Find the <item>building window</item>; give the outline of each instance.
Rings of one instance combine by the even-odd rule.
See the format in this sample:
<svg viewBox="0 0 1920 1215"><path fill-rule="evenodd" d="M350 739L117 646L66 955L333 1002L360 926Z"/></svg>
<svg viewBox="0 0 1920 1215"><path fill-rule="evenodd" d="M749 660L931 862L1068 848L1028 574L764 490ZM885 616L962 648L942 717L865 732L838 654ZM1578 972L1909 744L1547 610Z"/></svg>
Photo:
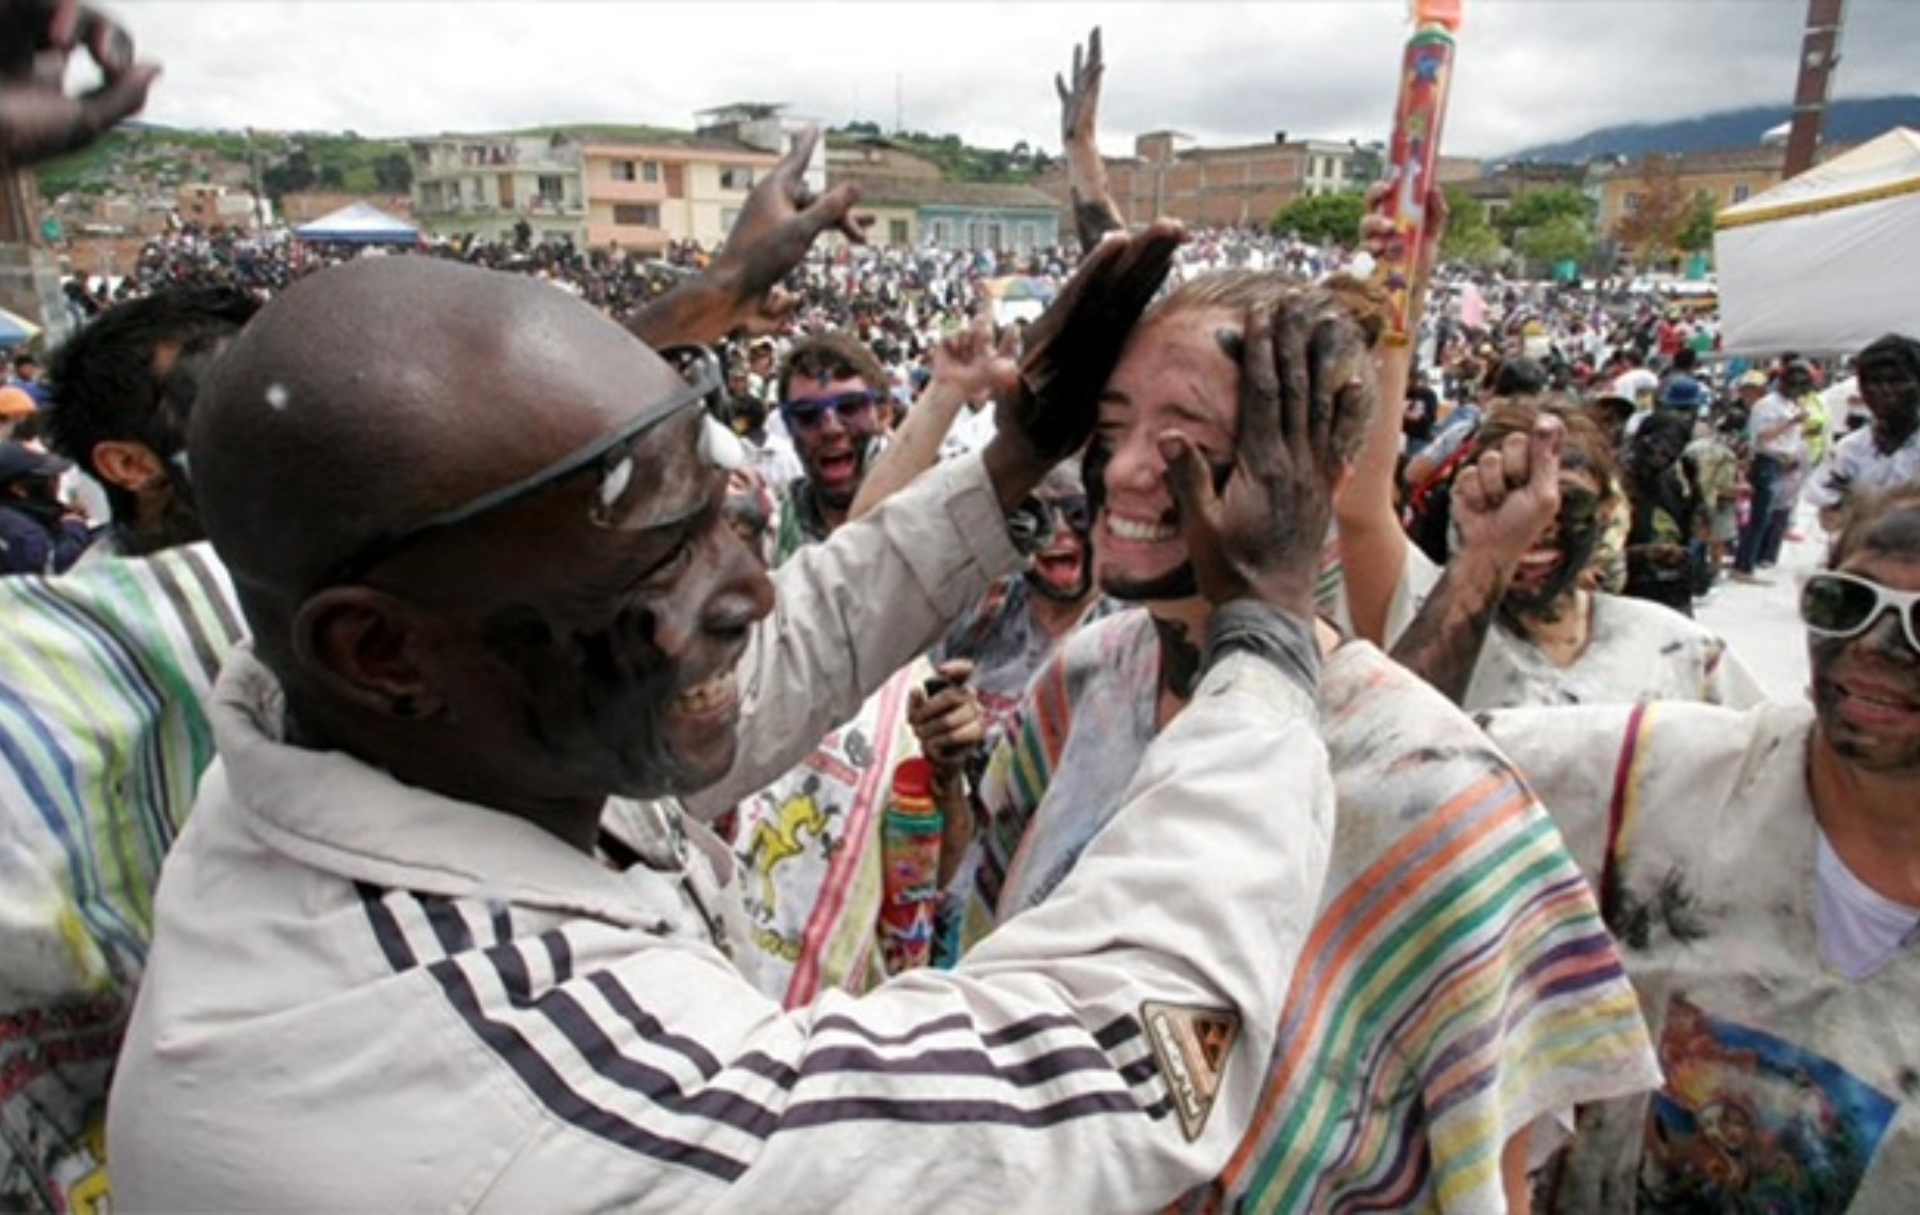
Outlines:
<svg viewBox="0 0 1920 1215"><path fill-rule="evenodd" d="M1732 188L1731 201L1736 204L1746 201L1751 195L1750 186L1744 184L1737 184Z"/></svg>
<svg viewBox="0 0 1920 1215"><path fill-rule="evenodd" d="M657 183L660 179L660 164L656 161L646 161L641 163L641 180L650 184Z"/></svg>
<svg viewBox="0 0 1920 1215"><path fill-rule="evenodd" d="M632 182L636 180L636 169L635 162L630 160L614 160L611 165L611 175L613 180L619 182Z"/></svg>
<svg viewBox="0 0 1920 1215"><path fill-rule="evenodd" d="M723 168L720 177L720 185L722 189L743 191L751 189L754 183L753 170L749 167L736 166Z"/></svg>
<svg viewBox="0 0 1920 1215"><path fill-rule="evenodd" d="M1628 193L1623 200L1624 211L1628 214L1635 214L1640 210L1645 197L1639 193Z"/></svg>
<svg viewBox="0 0 1920 1215"><path fill-rule="evenodd" d="M615 225L660 228L660 207L654 204L615 204L613 208L613 216Z"/></svg>
<svg viewBox="0 0 1920 1215"><path fill-rule="evenodd" d="M537 179L537 193L542 201L553 203L559 203L564 198L564 179L558 175L539 175Z"/></svg>
<svg viewBox="0 0 1920 1215"><path fill-rule="evenodd" d="M944 248L948 246L951 238L950 233L949 222L944 219L933 220L933 243L938 247Z"/></svg>
<svg viewBox="0 0 1920 1215"><path fill-rule="evenodd" d="M888 233L888 244L898 246L904 246L910 243L909 223L903 219L890 219Z"/></svg>

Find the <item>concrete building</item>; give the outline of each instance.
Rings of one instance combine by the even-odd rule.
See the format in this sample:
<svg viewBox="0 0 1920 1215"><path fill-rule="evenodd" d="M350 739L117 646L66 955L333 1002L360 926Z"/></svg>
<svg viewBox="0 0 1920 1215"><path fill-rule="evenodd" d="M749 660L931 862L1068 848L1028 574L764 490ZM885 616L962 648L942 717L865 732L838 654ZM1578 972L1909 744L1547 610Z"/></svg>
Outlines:
<svg viewBox="0 0 1920 1215"><path fill-rule="evenodd" d="M874 216L875 223L867 230L870 243L880 247L934 247L944 249L987 249L997 251L1027 251L1052 246L1060 240L1060 209L1054 197L1025 185L958 182L912 177L881 177L839 171L830 178L830 185L857 182L863 194L854 214Z"/></svg>
<svg viewBox="0 0 1920 1215"><path fill-rule="evenodd" d="M779 162L778 155L730 141L696 138L683 142L636 144L588 143L583 148L587 213L587 244L598 249L618 245L622 250L653 253L662 252L669 241L691 239L710 249L723 241L753 185Z"/></svg>
<svg viewBox="0 0 1920 1215"><path fill-rule="evenodd" d="M1720 208L1744 201L1782 181L1786 148L1779 144L1746 149L1668 157L1682 193L1690 197L1708 196ZM1637 210L1649 190L1646 160L1594 166L1593 175L1599 200L1598 231L1612 235L1624 217ZM1821 147L1821 160L1845 148Z"/></svg>
<svg viewBox="0 0 1920 1215"><path fill-rule="evenodd" d="M175 210L182 222L207 230L218 228L253 230L260 225L261 208L257 199L251 192L213 183L189 183L179 186L175 194Z"/></svg>
<svg viewBox="0 0 1920 1215"><path fill-rule="evenodd" d="M826 138L828 175L832 177L848 173L875 176L937 180L942 176L940 167L933 161L910 151L883 136L846 136L830 135Z"/></svg>
<svg viewBox="0 0 1920 1215"><path fill-rule="evenodd" d="M437 235L472 233L481 239L512 240L516 224L525 220L535 241L566 239L583 245L587 238L587 206L581 145L565 135L453 135L411 143L414 177L412 189L414 219L426 230Z"/></svg>
<svg viewBox="0 0 1920 1215"><path fill-rule="evenodd" d="M1134 156L1106 159L1109 187L1129 223L1143 223L1157 216L1171 216L1195 226L1265 226L1282 207L1298 198L1362 188L1379 173L1382 148L1355 142L1312 139L1291 140L1283 130L1270 142L1218 147L1198 147L1189 135L1163 129L1136 136ZM1034 183L1065 207L1070 206L1065 163L1060 161ZM1478 164L1456 158L1451 173L1469 164L1477 177Z"/></svg>

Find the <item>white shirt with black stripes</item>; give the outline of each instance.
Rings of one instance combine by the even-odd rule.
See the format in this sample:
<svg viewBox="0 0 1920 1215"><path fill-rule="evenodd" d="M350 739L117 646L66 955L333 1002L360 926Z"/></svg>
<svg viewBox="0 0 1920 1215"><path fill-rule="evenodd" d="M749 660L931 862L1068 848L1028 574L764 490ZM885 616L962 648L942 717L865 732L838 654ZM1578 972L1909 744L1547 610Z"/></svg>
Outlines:
<svg viewBox="0 0 1920 1215"><path fill-rule="evenodd" d="M579 852L526 821L404 785L349 756L287 745L275 678L244 650L223 674L212 709L221 752L160 882L155 944L113 1087L108 1132L116 1204L130 1210L885 1211L1153 1210L1218 1173L1253 1113L1289 976L1319 895L1330 844L1332 791L1310 695L1257 658L1233 654L1207 674L1192 705L1152 744L1120 809L1052 899L1010 922L954 972L914 972L857 999L835 992L788 1012L752 989L720 949L735 911L728 850L694 821L613 802L604 823L625 869ZM761 782L830 727L838 705L893 669L888 646L922 646L1010 560L998 521L985 540L959 534L980 512L985 478L973 458L925 477L874 516L799 556L776 579L788 612L823 612L807 587L831 589L852 561L887 627L853 613L763 622L746 660L750 731L799 730L795 743L747 745L729 781Z"/></svg>

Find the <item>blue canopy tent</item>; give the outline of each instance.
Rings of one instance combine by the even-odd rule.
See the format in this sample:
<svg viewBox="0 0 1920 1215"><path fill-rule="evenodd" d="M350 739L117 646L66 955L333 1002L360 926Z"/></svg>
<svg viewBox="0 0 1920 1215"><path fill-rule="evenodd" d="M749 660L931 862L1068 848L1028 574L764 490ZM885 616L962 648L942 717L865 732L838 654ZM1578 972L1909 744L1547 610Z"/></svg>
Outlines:
<svg viewBox="0 0 1920 1215"><path fill-rule="evenodd" d="M359 244L410 245L418 242L419 234L415 227L392 217L366 203L356 202L295 229L294 236L303 242Z"/></svg>
<svg viewBox="0 0 1920 1215"><path fill-rule="evenodd" d="M41 332L41 327L5 309L0 309L0 350L27 344Z"/></svg>

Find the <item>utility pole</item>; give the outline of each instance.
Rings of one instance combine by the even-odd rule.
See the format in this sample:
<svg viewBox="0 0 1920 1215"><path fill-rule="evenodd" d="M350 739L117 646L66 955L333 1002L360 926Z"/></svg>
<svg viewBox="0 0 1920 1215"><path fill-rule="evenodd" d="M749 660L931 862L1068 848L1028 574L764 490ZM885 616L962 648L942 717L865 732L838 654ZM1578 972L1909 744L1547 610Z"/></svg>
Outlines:
<svg viewBox="0 0 1920 1215"><path fill-rule="evenodd" d="M1807 20L1799 60L1793 113L1782 178L1790 179L1812 167L1822 134L1832 75L1839 61L1839 45L1845 16L1846 0L1809 0Z"/></svg>

